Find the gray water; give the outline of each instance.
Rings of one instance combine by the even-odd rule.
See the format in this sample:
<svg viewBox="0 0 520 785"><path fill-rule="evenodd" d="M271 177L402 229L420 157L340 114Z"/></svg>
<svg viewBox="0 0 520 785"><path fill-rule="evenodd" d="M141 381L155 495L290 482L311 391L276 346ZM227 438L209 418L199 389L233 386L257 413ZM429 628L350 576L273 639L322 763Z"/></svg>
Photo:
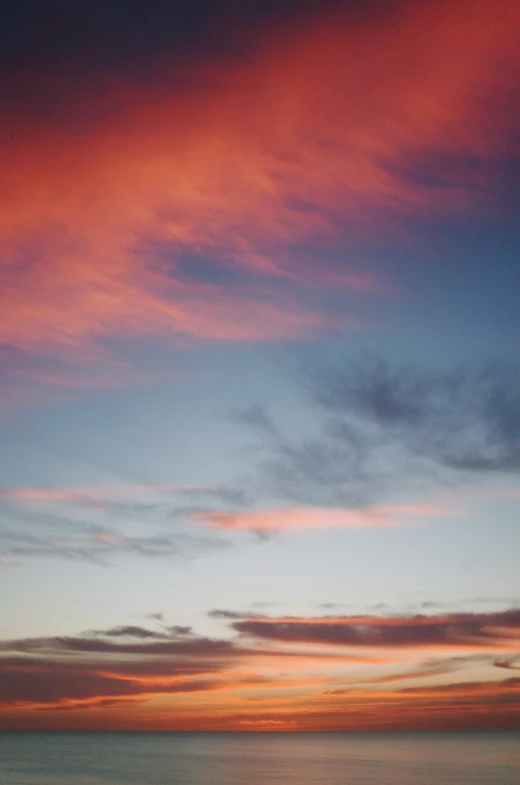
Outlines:
<svg viewBox="0 0 520 785"><path fill-rule="evenodd" d="M466 733L398 734L308 733L304 734L258 733L0 733L0 782L4 785L443 785L520 785L520 733Z"/></svg>

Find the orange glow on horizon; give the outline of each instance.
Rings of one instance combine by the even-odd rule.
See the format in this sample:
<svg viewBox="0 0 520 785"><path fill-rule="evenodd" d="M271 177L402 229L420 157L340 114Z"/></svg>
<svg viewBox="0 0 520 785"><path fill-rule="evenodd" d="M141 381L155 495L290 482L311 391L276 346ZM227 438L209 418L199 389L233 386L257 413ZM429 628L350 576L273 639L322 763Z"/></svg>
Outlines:
<svg viewBox="0 0 520 785"><path fill-rule="evenodd" d="M242 635L239 639L217 640L194 637L191 632L179 635L162 624L157 631L134 627L122 627L72 638L48 638L2 643L0 670L16 684L12 699L3 701L1 727L30 727L132 729L232 730L262 727L310 730L412 728L417 718L422 728L442 728L441 717L447 718L446 727L495 727L494 722L510 728L519 720L520 677L514 675L520 637L519 610L492 613L401 616L244 617L230 625ZM340 639L327 637L327 630L342 627L379 633L397 629L397 635ZM274 626L275 636L261 642L255 632L258 624ZM294 626L311 631L299 639L284 639L284 632ZM445 629L456 637L437 641L436 628ZM513 674L504 679L504 668Z"/></svg>
<svg viewBox="0 0 520 785"><path fill-rule="evenodd" d="M202 698L193 693L173 705L170 698L156 696L147 701L147 696L109 701L99 698L82 701L65 701L60 705L37 708L20 706L3 711L0 727L54 729L141 730L287 730L433 730L503 728L518 729L520 722L518 703L520 684L508 685L502 682L484 682L480 684L458 684L448 690L432 688L397 691L354 690L344 695L333 695L317 692L288 696L286 700L268 697L253 702L227 697L220 691L211 699L206 695Z"/></svg>

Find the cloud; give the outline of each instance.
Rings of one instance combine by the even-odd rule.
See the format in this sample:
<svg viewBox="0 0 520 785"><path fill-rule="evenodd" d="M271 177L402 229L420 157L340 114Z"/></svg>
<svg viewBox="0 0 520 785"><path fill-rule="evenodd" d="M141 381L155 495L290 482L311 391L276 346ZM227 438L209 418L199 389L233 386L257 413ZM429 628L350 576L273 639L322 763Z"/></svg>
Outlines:
<svg viewBox="0 0 520 785"><path fill-rule="evenodd" d="M242 635L251 638L297 643L318 644L351 647L414 648L418 647L461 648L481 650L518 646L520 642L520 610L512 609L507 611L477 614L448 614L440 616L427 616L421 615L397 617L361 616L330 616L311 618L256 618L242 619L231 622L233 629Z"/></svg>
<svg viewBox="0 0 520 785"><path fill-rule="evenodd" d="M520 468L520 368L516 364L492 363L481 366L464 365L451 370L430 372L409 366L394 367L380 358L355 364L344 370L326 372L314 381L316 398L326 412L339 417L353 415L360 418L364 424L378 429L381 436L384 430L387 439L403 444L413 454L433 461L450 469L471 472L517 472Z"/></svg>
<svg viewBox="0 0 520 785"><path fill-rule="evenodd" d="M78 699L100 699L133 696L143 699L154 694L169 694L202 691L219 687L215 675L226 668L226 648L221 646L213 648L201 640L198 646L180 650L164 644L162 649L134 646L111 647L95 646L94 640L76 638L69 641L55 639L27 642L14 642L8 647L10 651L23 652L23 656L0 656L0 694L3 707L27 704L52 704L58 707ZM130 653L137 655L138 659L128 658Z"/></svg>
<svg viewBox="0 0 520 785"><path fill-rule="evenodd" d="M514 693L520 692L520 679L516 678L512 678L493 682L470 682L454 683L439 685L435 688L421 687L410 687L402 688L402 693L413 693L427 695L433 692L436 694L449 693L456 693L465 697L473 692L480 693L491 693L495 698L497 693L506 698L507 702L519 702L520 696ZM513 695L507 694L511 691Z"/></svg>
<svg viewBox="0 0 520 785"><path fill-rule="evenodd" d="M490 614L453 614L429 617L330 616L315 618L272 618L222 610L213 611L210 616L226 620L236 637L215 639L199 636L179 626L155 630L137 625L123 625L73 636L51 636L0 641L0 698L2 705L2 727L60 727L59 714L66 711L68 727L88 727L88 717L96 717L97 727L222 729L253 727L252 706L258 722L296 729L414 727L414 719L436 728L439 706L446 710L444 728L463 721L467 710L478 711L483 727L494 727L505 719L518 694L518 678L486 682L486 668L491 668L498 650L509 662L520 641L520 612L514 609ZM453 673L458 672L459 682L453 682ZM412 687L400 686L409 679Z"/></svg>
<svg viewBox="0 0 520 785"><path fill-rule="evenodd" d="M219 619L231 620L242 619L247 619L251 618L251 613L222 609L212 609L207 614L210 618ZM255 618L264 618L263 614L254 613ZM264 605L262 602L260 605Z"/></svg>
<svg viewBox="0 0 520 785"><path fill-rule="evenodd" d="M165 621L165 617L163 613L161 612L153 612L145 614L140 614L142 617L160 622L164 622Z"/></svg>
<svg viewBox="0 0 520 785"><path fill-rule="evenodd" d="M303 368L303 383L310 393L314 417L309 419L309 435L294 437L287 435L258 404L236 413L233 418L240 426L252 427L257 439L252 470L233 485L128 484L68 487L3 487L0 496L5 522L0 532L5 561L27 557L46 556L104 561L120 555L169 556L196 556L230 545L218 533L252 532L262 538L279 531L311 529L401 527L420 521L452 518L467 514L464 505L473 499L436 491L450 484L470 484L474 477L515 473L520 467L520 372L515 364L463 364L452 370L425 370L367 357L338 366L308 359ZM194 522L206 528L193 531Z"/></svg>
<svg viewBox="0 0 520 785"><path fill-rule="evenodd" d="M464 214L493 190L496 164L511 147L515 110L511 103L518 77L517 45L520 17L515 0L480 0L477 14L472 0L456 3L404 3L399 13L356 17L336 12L267 28L250 47L210 63L179 61L178 52L147 65L145 79L129 70L100 72L83 62L81 85L75 68L29 65L13 70L1 119L3 144L0 245L3 258L0 342L28 353L91 361L121 338L145 337L177 342L186 340L251 341L304 337L323 330L359 327L358 315L324 309L321 297L340 288L359 297L387 294L393 289L378 272L345 261L345 248L373 246L375 236L393 238L401 217ZM341 261L332 261L336 249L342 248Z"/></svg>
<svg viewBox="0 0 520 785"><path fill-rule="evenodd" d="M113 638L127 637L141 639L167 639L170 637L168 634L134 625L123 625L106 630L100 631L94 631L94 635Z"/></svg>
<svg viewBox="0 0 520 785"><path fill-rule="evenodd" d="M218 682L209 680L180 680L174 683L143 684L137 681L93 673L78 672L67 672L57 668L53 673L50 668L38 669L22 667L2 668L0 675L2 685L1 698L3 705L31 703L40 704L55 704L65 700L96 698L101 695L117 698L124 696L146 696L154 693L169 694L205 691L218 687Z"/></svg>
<svg viewBox="0 0 520 785"><path fill-rule="evenodd" d="M4 707L50 704L59 708L72 708L70 701L93 699L98 706L103 699L130 696L146 700L149 696L205 692L209 690L245 689L248 685L271 687L271 679L247 670L247 663L265 663L272 659L275 670L280 662L305 661L301 654L246 646L231 640L200 637L191 634L190 628L174 626L162 631L152 630L138 626L120 626L106 630L96 630L76 636L59 636L5 640L0 642L0 701ZM277 678L276 685L283 688L283 680Z"/></svg>
<svg viewBox="0 0 520 785"><path fill-rule="evenodd" d="M520 655L507 659L497 660L493 663L495 667L503 669L512 670L520 670Z"/></svg>
<svg viewBox="0 0 520 785"><path fill-rule="evenodd" d="M0 498L19 500L23 502L57 502L90 504L99 507L122 498L124 503L133 498L138 500L144 495L155 494L159 496L163 494L175 496L204 497L218 498L227 501L240 499L240 491L224 486L208 486L193 484L165 483L124 483L126 484L94 485L75 487L6 487L0 488Z"/></svg>
<svg viewBox="0 0 520 785"><path fill-rule="evenodd" d="M168 518L191 517L192 513L208 505L223 504L227 506L244 507L250 499L243 488L220 485L176 484L172 483L130 483L113 485L96 485L73 487L0 487L0 503L9 516L20 520L41 519L66 521L63 510L67 510L70 516L86 512L122 518L148 517L152 514L161 514Z"/></svg>
<svg viewBox="0 0 520 785"><path fill-rule="evenodd" d="M183 627L173 627L166 631L157 631L135 626L121 626L71 637L49 637L4 641L0 642L0 694L3 705L55 703L79 699L133 696L144 697L154 693L196 692L218 687L215 676L230 667L230 663L241 655L231 642L198 637L186 638L190 631Z"/></svg>
<svg viewBox="0 0 520 785"><path fill-rule="evenodd" d="M409 517L453 516L463 512L454 493L449 504L446 489L455 486L463 487L477 480L513 477L520 469L520 367L513 362L463 363L453 369L426 369L417 364L404 365L369 356L337 362L316 359L309 351L297 379L309 395L310 413L306 434L294 436L274 422L268 411L257 406L240 413L235 422L256 434L250 485L256 492L275 501L272 511L216 513L212 522L231 528L253 528L256 516L259 528L280 521L280 525L325 525L361 525L402 523ZM434 495L444 489L444 501ZM515 496L506 488L501 495Z"/></svg>
<svg viewBox="0 0 520 785"><path fill-rule="evenodd" d="M321 423L318 410L316 424L323 427L318 433L296 438L287 435L273 423L268 429L255 430L258 438L256 443L254 473L250 483L256 492L281 501L299 506L341 508L358 508L366 505L375 497L380 479L371 468L367 458L378 446L378 442L370 435L349 426L329 432L328 423ZM266 411L263 416L270 422L269 416Z"/></svg>
<svg viewBox="0 0 520 785"><path fill-rule="evenodd" d="M205 638L197 638L186 640L180 640L177 635L152 636L143 641L142 635L130 635L134 640L122 642L109 640L114 635L104 633L104 638L100 638L98 634L84 637L63 637L41 638L13 640L0 644L0 651L18 652L27 654L66 655L81 653L95 654L138 655L174 655L194 657L202 656L206 658L221 658L233 652L233 646L229 641L223 640L216 641Z"/></svg>
<svg viewBox="0 0 520 785"><path fill-rule="evenodd" d="M182 636L187 635L192 635L192 627L184 625L172 625L167 628L171 634Z"/></svg>
<svg viewBox="0 0 520 785"><path fill-rule="evenodd" d="M22 559L39 557L86 561L105 565L116 559L123 557L136 556L151 558L191 558L216 551L229 546L227 542L218 537L205 535L191 535L183 532L167 533L153 533L129 535L95 526L84 526L72 524L69 531L49 530L37 534L23 533L16 530L4 529L0 530L0 555L4 563L17 563Z"/></svg>
<svg viewBox="0 0 520 785"><path fill-rule="evenodd" d="M356 679L352 683L357 685L370 684L394 684L400 682L412 680L420 680L426 678L442 676L446 674L450 674L455 671L462 670L469 666L481 664L488 665L490 662L490 655L478 655L473 654L465 657L460 656L456 657L444 657L440 659L429 660L421 663L406 671L395 673L396 672L388 673L383 675ZM352 690L352 686L344 689L330 690L329 694L347 694Z"/></svg>
<svg viewBox="0 0 520 785"><path fill-rule="evenodd" d="M193 516L223 531L236 530L244 530L261 533L304 529L393 527L406 526L417 518L450 517L454 514L449 509L427 504L409 504L411 505L377 506L356 509L312 508L285 508L252 510L241 512L218 512L214 511L197 513Z"/></svg>
<svg viewBox="0 0 520 785"><path fill-rule="evenodd" d="M183 521L190 524L194 504L243 504L245 497L241 490L218 486L163 484L131 484L88 486L72 488L48 487L21 487L0 489L0 509L2 513L2 522L0 526L0 553L4 561L10 562L31 557L47 557L85 560L105 564L116 558L130 556L191 558L227 547L231 544L222 537L203 532L194 532L192 526L183 526ZM173 526L172 518L178 519Z"/></svg>

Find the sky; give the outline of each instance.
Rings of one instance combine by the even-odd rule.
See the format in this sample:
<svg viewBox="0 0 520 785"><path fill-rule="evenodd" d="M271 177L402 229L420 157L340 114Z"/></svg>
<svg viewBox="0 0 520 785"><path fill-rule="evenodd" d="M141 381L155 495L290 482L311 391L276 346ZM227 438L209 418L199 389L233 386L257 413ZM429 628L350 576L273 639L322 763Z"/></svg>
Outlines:
<svg viewBox="0 0 520 785"><path fill-rule="evenodd" d="M234 2L134 0L19 0L7 4L0 44L0 729L117 730L407 730L508 729L520 727L520 271L520 7L517 0L245 0Z"/></svg>

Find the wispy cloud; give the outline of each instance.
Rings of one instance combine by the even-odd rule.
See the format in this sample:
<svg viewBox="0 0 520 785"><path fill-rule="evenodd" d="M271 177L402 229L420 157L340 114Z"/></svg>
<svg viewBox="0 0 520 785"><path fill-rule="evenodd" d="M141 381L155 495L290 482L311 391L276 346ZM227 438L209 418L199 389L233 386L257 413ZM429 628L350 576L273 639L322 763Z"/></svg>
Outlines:
<svg viewBox="0 0 520 785"><path fill-rule="evenodd" d="M5 487L0 489L0 555L4 563L15 563L26 558L44 557L83 560L107 564L120 557L130 556L190 558L230 546L230 542L217 534L193 529L194 510L217 505L243 505L246 497L240 488L167 483L157 484L134 484L73 487Z"/></svg>
<svg viewBox="0 0 520 785"><path fill-rule="evenodd" d="M406 519L408 515L427 516L446 515L460 507L453 493L450 505L446 488L470 486L476 480L503 478L504 491L495 491L505 498L515 498L506 483L520 471L520 371L517 364L493 363L484 364L468 363L446 370L426 370L417 365L404 366L377 358L365 358L337 364L307 359L300 381L308 391L312 415L307 435L294 437L272 419L268 411L256 406L238 414L237 421L256 436L254 475L257 491L288 506L287 516L297 519L296 510L308 507L302 518L333 522L341 508L352 511L351 522L379 523ZM238 514L230 516L229 524L246 520ZM417 501L396 504L405 495ZM444 502L434 496L444 490Z"/></svg>
<svg viewBox="0 0 520 785"><path fill-rule="evenodd" d="M357 416L366 425L378 428L379 436L402 444L415 455L454 470L473 472L515 472L520 470L520 367L516 364L492 363L478 366L467 364L453 369L429 372L413 366L395 366L379 358L352 365L344 369L329 369L314 378L315 398L326 412L339 417Z"/></svg>
<svg viewBox="0 0 520 785"><path fill-rule="evenodd" d="M194 517L218 529L226 531L244 530L259 533L265 533L289 530L333 528L353 528L396 527L408 525L419 519L442 517L452 517L454 513L449 509L431 504L411 504L407 505L381 506L366 507L359 509L309 508L287 508L251 510L240 512L222 512L212 511L195 513Z"/></svg>
<svg viewBox="0 0 520 785"><path fill-rule="evenodd" d="M476 479L503 477L504 490L488 491L515 500L510 480L520 469L520 372L515 364L461 365L451 370L425 370L413 365L403 366L367 357L341 366L307 361L302 378L308 390L313 413L312 432L302 438L290 436L257 404L236 414L235 421L254 433L257 440L250 471L233 485L198 485L167 483L138 483L75 487L5 487L0 489L3 523L0 534L5 559L33 556L59 556L102 561L123 553L151 556L204 553L227 544L217 533L251 532L262 537L281 531L312 529L399 527L468 515L476 500L462 490ZM480 489L479 499L488 492Z"/></svg>
<svg viewBox="0 0 520 785"><path fill-rule="evenodd" d="M71 560L88 561L102 565L107 565L118 559L133 556L152 558L194 558L226 547L230 544L218 537L190 535L182 532L166 534L155 533L129 536L113 531L95 530L62 536L57 533L49 533L42 535L21 534L15 531L4 530L0 532L0 557L4 564L17 564L21 560L29 558L54 558Z"/></svg>
<svg viewBox="0 0 520 785"><path fill-rule="evenodd" d="M160 483L123 483L125 484L94 485L75 487L8 487L0 488L0 498L19 500L25 502L63 502L92 504L101 506L106 503L116 501L122 498L125 502L129 499L139 499L150 494L159 496L164 494L175 496L202 497L220 498L228 501L236 498L240 491L222 486L206 486L198 484Z"/></svg>
<svg viewBox="0 0 520 785"><path fill-rule="evenodd" d="M5 106L1 118L5 136L2 185L5 208L0 229L3 257L1 342L25 351L55 355L96 357L105 339L139 336L245 341L301 336L332 327L355 327L356 315L334 315L315 300L314 291L340 287L361 296L385 293L389 290L379 273L343 263L316 266L315 253L337 247L339 240L370 245L375 232L391 235L397 216L463 213L493 186L493 162L507 147L516 112L490 112L488 102L502 106L517 75L518 7L509 0L481 0L477 16L470 0L457 3L410 3L378 25L367 18L353 23L348 14L325 14L304 24L280 26L241 59L188 67L166 57L147 70L147 82L113 75L102 85L103 98L74 84L74 70L58 81L66 101L49 92L52 70L38 74L39 116L30 108L22 77L14 73L12 91L19 99ZM79 115L86 132L76 133Z"/></svg>
<svg viewBox="0 0 520 785"><path fill-rule="evenodd" d="M150 505L139 505L136 511L135 505L117 506L117 515L124 518L108 522L99 520L99 515L106 516L107 509L90 499L86 506L91 520L83 514L77 515L75 510L69 511L30 508L12 504L10 499L5 499L1 506L0 541L0 559L3 564L16 564L27 558L52 558L88 561L104 565L118 559L132 556L174 558L192 558L230 546L223 537L202 532L195 533L172 528L159 519L150 516ZM137 511L141 517L136 520L126 520L131 512L135 518ZM79 511L83 509L83 499L79 498Z"/></svg>

